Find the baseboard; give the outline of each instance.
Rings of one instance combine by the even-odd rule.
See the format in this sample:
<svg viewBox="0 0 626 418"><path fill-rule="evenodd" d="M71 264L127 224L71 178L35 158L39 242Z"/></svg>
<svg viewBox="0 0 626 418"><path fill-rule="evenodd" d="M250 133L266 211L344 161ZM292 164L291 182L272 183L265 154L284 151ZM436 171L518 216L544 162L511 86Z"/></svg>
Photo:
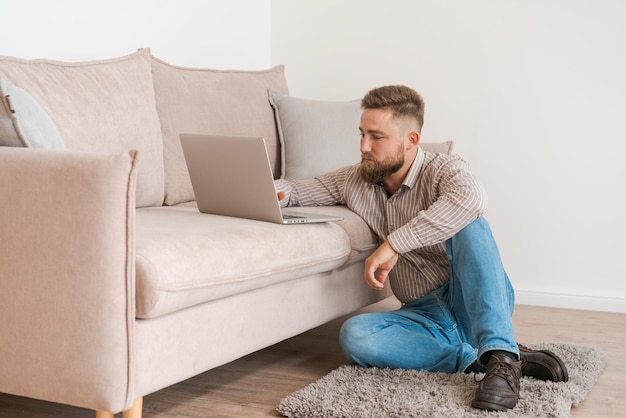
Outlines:
<svg viewBox="0 0 626 418"><path fill-rule="evenodd" d="M622 298L599 297L549 293L531 291L516 290L516 304L574 309L601 311L622 313L626 313L626 299Z"/></svg>

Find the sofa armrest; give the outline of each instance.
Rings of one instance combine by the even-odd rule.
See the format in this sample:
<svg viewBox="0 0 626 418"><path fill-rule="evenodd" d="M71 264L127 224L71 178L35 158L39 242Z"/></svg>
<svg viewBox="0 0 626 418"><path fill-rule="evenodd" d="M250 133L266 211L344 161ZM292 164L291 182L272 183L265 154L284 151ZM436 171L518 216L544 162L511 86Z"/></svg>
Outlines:
<svg viewBox="0 0 626 418"><path fill-rule="evenodd" d="M93 153L0 147L0 341L0 392L95 409L119 411L132 405L134 375L132 368L135 307L134 234L135 190L137 167L137 151L121 154Z"/></svg>

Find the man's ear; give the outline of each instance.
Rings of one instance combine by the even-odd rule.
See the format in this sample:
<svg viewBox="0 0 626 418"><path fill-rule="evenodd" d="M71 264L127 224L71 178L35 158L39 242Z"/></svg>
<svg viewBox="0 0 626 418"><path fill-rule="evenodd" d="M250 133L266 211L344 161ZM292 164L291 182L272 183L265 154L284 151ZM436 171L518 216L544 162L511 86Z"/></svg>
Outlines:
<svg viewBox="0 0 626 418"><path fill-rule="evenodd" d="M408 139L407 150L409 150L418 145L419 142L421 137L419 132L415 131L410 131L408 134Z"/></svg>

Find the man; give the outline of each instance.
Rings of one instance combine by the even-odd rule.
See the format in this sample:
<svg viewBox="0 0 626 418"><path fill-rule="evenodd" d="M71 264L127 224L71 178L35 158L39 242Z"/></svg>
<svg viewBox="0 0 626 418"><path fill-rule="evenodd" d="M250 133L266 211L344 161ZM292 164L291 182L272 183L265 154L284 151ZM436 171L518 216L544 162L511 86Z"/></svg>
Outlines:
<svg viewBox="0 0 626 418"><path fill-rule="evenodd" d="M388 279L395 296L404 304L398 311L361 314L353 317L343 325L340 334L341 346L348 359L364 367L385 367L447 372L486 373L476 389L472 407L489 410L508 410L515 406L519 397L519 380L523 375L558 382L568 380L567 370L561 360L551 352L529 350L516 344L511 318L514 304L514 292L501 262L497 246L485 218L486 198L483 190L461 157L424 152L419 146L425 104L418 93L406 86L386 86L369 91L361 102L362 112L360 123L362 162L357 165L343 168L310 180L276 180L276 187L282 206L345 205L363 218L379 238L381 245L365 262L364 280L372 288L381 290Z"/></svg>

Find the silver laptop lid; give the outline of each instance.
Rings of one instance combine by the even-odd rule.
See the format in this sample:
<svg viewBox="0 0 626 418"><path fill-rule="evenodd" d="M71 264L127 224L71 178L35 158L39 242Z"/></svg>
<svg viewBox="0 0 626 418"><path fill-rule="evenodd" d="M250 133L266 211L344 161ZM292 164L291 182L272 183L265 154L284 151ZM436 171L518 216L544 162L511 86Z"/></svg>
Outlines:
<svg viewBox="0 0 626 418"><path fill-rule="evenodd" d="M199 210L204 213L252 219L277 223L300 223L338 221L341 217L318 215L306 215L298 213L298 217L293 219L283 219L276 193L270 161L264 139L260 137L213 135L181 134L180 139Z"/></svg>

